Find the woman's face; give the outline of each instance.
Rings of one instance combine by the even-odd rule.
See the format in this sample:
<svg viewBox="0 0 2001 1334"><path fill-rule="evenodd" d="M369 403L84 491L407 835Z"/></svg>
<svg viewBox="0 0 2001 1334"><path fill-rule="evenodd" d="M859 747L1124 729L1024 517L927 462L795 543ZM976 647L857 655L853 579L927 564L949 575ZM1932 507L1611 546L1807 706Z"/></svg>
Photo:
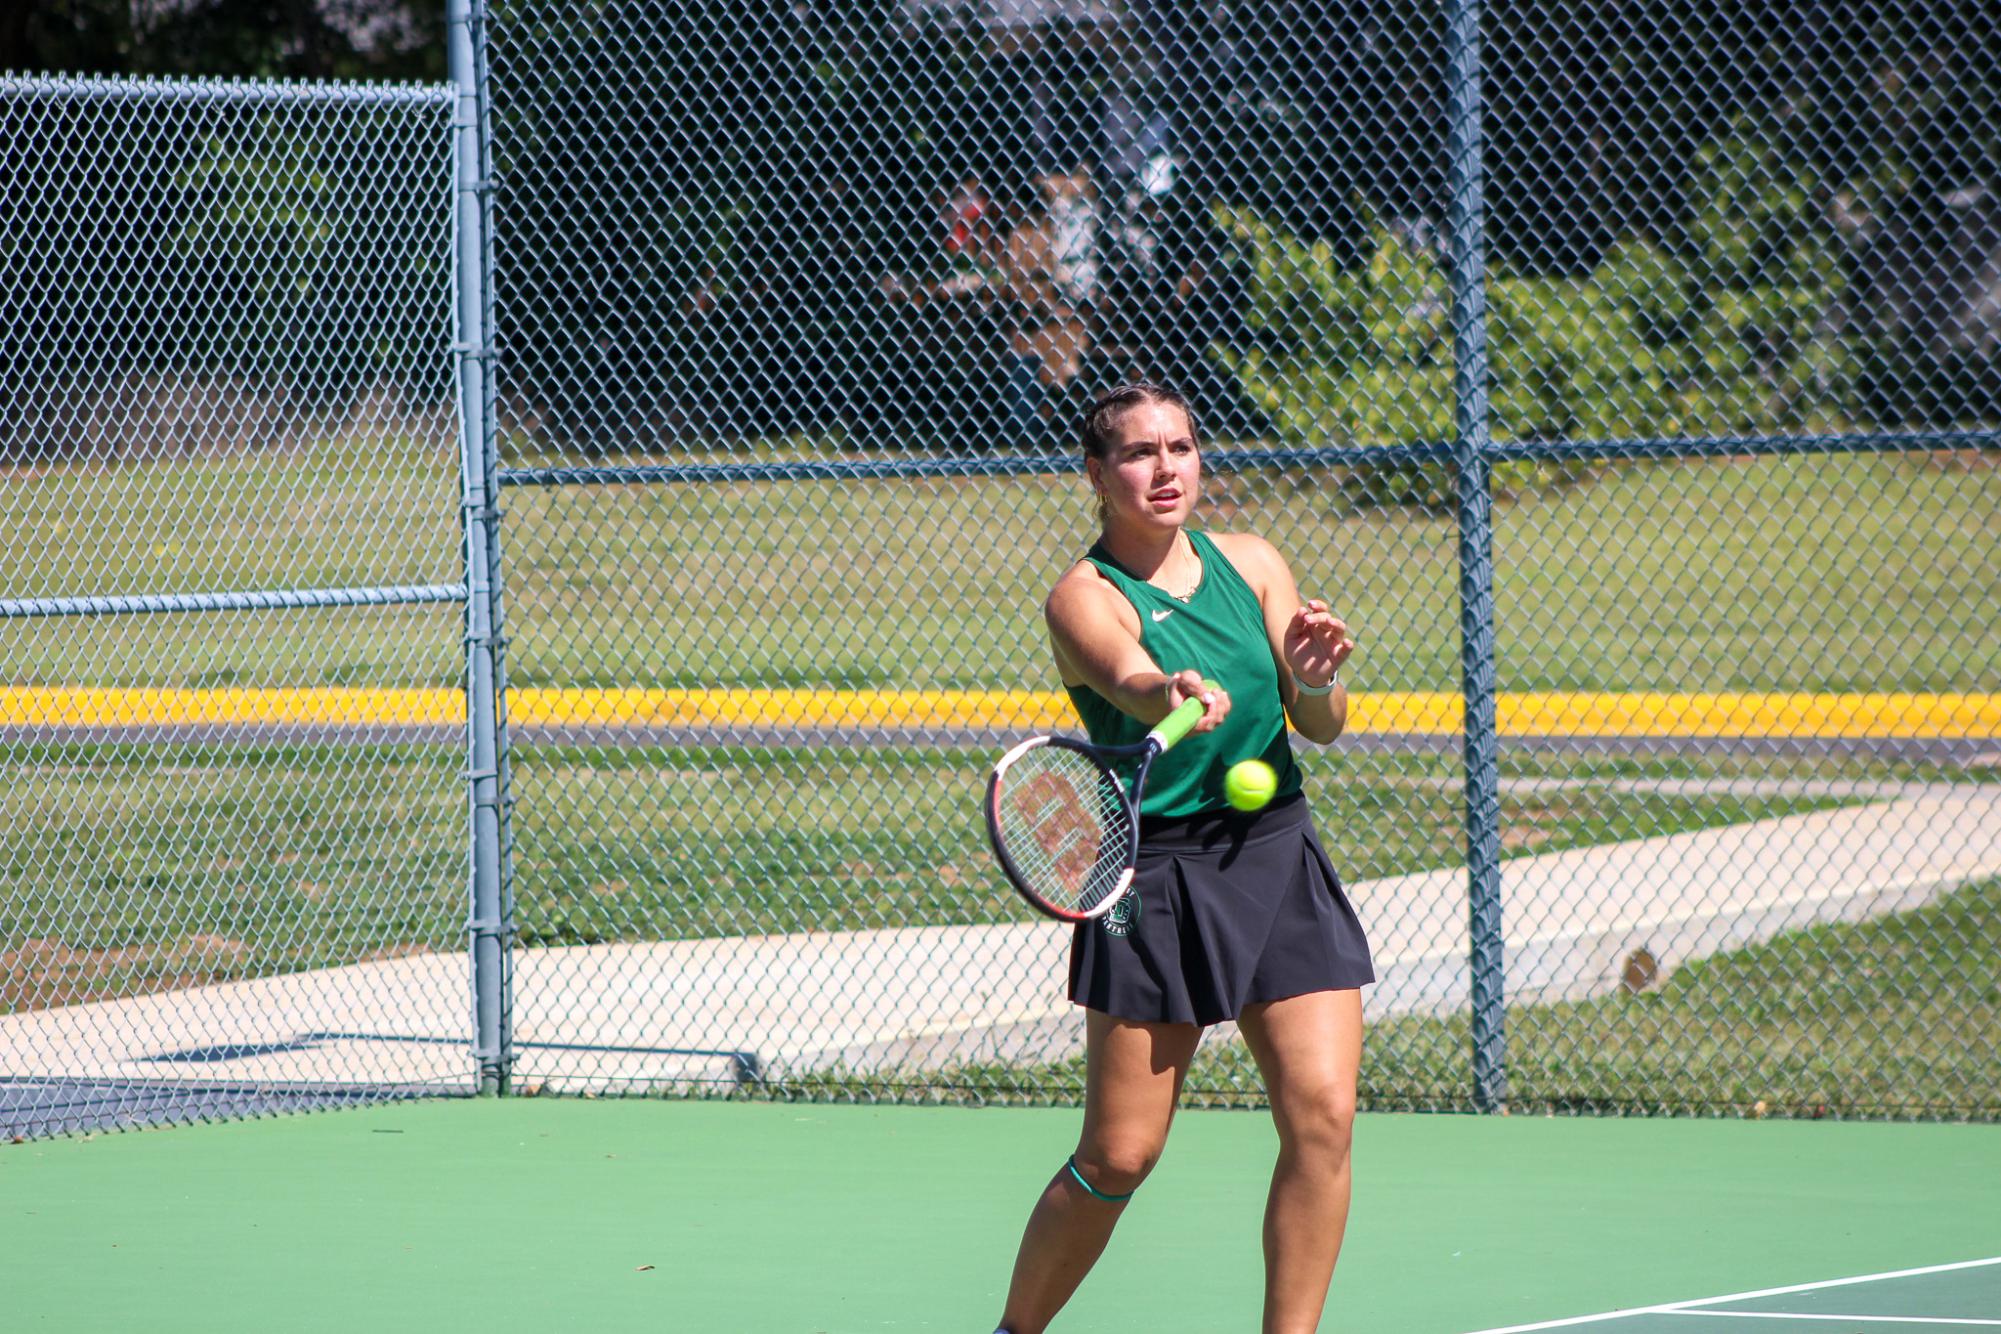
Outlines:
<svg viewBox="0 0 2001 1334"><path fill-rule="evenodd" d="M1114 442L1103 459L1090 459L1089 472L1109 511L1107 522L1128 522L1151 528L1177 528L1188 522L1200 494L1200 455L1187 414L1179 407L1170 403L1146 402L1128 409L1114 424Z"/></svg>

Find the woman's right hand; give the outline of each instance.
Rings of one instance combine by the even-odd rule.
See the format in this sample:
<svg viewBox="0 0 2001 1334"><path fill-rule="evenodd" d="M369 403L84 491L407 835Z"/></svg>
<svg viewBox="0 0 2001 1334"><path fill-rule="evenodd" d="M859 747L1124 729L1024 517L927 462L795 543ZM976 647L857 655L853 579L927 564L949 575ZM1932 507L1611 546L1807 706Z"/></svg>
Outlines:
<svg viewBox="0 0 2001 1334"><path fill-rule="evenodd" d="M1169 711L1190 699L1202 699L1206 710L1192 730L1197 733L1211 731L1223 721L1230 709L1230 699L1227 691L1215 683L1206 681L1198 671L1185 670L1166 677L1165 690Z"/></svg>

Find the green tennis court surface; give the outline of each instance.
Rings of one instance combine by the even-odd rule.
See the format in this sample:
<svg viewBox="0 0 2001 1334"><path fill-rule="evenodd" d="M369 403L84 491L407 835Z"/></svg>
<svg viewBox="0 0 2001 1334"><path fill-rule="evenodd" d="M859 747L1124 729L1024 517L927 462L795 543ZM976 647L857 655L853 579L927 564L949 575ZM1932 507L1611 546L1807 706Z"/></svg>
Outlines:
<svg viewBox="0 0 2001 1334"><path fill-rule="evenodd" d="M1518 1334L1558 1328L1585 1331L1601 1329L1666 1334L1704 1330L1711 1334L1730 1327L1716 1324L1718 1320L1746 1322L1783 1320L1801 1334L1836 1334L1843 1331L1943 1331L1967 1327L2001 1327L2001 1256L1984 1259L1830 1280L1490 1330L1481 1334ZM1739 1331L1759 1327L1740 1322Z"/></svg>
<svg viewBox="0 0 2001 1334"><path fill-rule="evenodd" d="M439 1102L0 1147L0 1233L10 1330L676 1330L774 1332L991 1329L1026 1208L1073 1141L1079 1114L1070 1111L532 1099ZM1983 1126L1364 1115L1358 1130L1356 1211L1323 1330L1462 1334L2001 1256L2001 1128ZM1274 1140L1263 1113L1188 1112L1098 1270L1056 1330L1207 1331L1255 1328L1260 1289L1259 1220ZM1770 1327L1753 1314L1849 1317L1785 1322L1798 1330L1939 1331L2001 1321L2001 1263L1570 1325L1619 1333Z"/></svg>

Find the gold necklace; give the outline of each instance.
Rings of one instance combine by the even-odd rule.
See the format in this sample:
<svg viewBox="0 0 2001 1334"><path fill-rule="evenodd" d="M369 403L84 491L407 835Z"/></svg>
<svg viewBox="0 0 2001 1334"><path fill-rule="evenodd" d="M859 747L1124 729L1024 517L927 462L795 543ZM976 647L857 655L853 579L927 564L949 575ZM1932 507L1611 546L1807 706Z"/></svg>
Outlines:
<svg viewBox="0 0 2001 1334"><path fill-rule="evenodd" d="M1195 569L1190 579L1181 591L1177 591L1164 585L1161 586L1162 591L1175 600L1187 603L1202 586L1204 572L1200 559L1189 542L1187 549L1195 559ZM1182 541L1187 541L1184 534Z"/></svg>

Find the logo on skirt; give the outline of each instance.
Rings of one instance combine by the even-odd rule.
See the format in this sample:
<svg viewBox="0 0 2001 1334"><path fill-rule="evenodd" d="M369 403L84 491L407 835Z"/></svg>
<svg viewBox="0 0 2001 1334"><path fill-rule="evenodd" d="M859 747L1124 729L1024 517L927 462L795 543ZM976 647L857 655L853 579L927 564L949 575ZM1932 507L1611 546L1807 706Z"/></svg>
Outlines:
<svg viewBox="0 0 2001 1334"><path fill-rule="evenodd" d="M1116 938L1129 936L1140 913L1140 900L1137 892L1131 890L1122 895L1099 920L1105 931Z"/></svg>

